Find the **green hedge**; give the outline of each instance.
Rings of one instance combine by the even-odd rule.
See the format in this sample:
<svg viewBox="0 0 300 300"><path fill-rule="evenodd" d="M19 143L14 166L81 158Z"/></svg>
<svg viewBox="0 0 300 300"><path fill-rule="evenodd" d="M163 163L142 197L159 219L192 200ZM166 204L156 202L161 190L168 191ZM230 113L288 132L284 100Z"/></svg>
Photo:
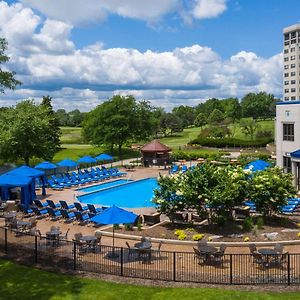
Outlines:
<svg viewBox="0 0 300 300"><path fill-rule="evenodd" d="M242 147L240 148L247 147L264 147L269 143L273 141L273 139L271 138L266 138L250 141L252 140L244 140L232 138L213 138L203 137L199 137L189 142L190 146L191 145L195 144L203 146L219 148L230 147Z"/></svg>
<svg viewBox="0 0 300 300"><path fill-rule="evenodd" d="M209 151L201 150L185 151L179 150L177 151L173 151L171 155L171 159L174 161L183 160L195 160L199 158L202 158L212 160L216 160L220 159L222 155L225 155L229 153L222 151Z"/></svg>

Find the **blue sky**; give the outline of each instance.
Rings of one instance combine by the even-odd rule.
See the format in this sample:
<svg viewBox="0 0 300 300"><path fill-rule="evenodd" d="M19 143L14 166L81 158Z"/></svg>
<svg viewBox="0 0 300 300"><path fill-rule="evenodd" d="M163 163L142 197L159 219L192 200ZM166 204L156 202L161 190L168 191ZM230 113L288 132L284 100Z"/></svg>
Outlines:
<svg viewBox="0 0 300 300"><path fill-rule="evenodd" d="M23 85L14 91L7 91L4 95L0 95L0 105L11 105L25 98L39 99L44 95L52 95L55 108L88 110L115 94L133 94L138 99L148 99L155 105L163 106L168 110L179 104L194 105L211 97L241 97L249 92L265 91L274 94L278 97L282 97L282 28L300 22L300 0L294 0L132 0L128 1L114 0L34 0L0 1L0 35L6 38L9 43L8 55L12 58L7 68L16 72Z"/></svg>

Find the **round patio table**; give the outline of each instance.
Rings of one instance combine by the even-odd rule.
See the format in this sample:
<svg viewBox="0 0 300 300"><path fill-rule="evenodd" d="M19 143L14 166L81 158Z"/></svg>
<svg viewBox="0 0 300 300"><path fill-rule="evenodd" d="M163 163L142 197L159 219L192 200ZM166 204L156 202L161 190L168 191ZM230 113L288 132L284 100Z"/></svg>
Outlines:
<svg viewBox="0 0 300 300"><path fill-rule="evenodd" d="M263 255L275 255L279 254L273 249L269 248L261 248L263 249L259 249L258 252L259 253Z"/></svg>
<svg viewBox="0 0 300 300"><path fill-rule="evenodd" d="M50 231L46 232L46 236L48 244L52 246L58 246L59 244L59 236L60 236L62 232L58 230L54 230L56 231Z"/></svg>
<svg viewBox="0 0 300 300"><path fill-rule="evenodd" d="M199 246L198 249L201 253L209 254L210 253L214 253L218 251L218 249L216 247L205 245L201 246Z"/></svg>
<svg viewBox="0 0 300 300"><path fill-rule="evenodd" d="M140 250L147 250L151 248L152 246L151 242L147 241L143 242L136 243L134 246L136 246L134 247Z"/></svg>

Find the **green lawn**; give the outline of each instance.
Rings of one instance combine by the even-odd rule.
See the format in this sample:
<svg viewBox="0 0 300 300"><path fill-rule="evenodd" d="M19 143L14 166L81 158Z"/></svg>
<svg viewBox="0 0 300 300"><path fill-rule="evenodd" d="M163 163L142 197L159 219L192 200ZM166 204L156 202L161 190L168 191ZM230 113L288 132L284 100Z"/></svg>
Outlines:
<svg viewBox="0 0 300 300"><path fill-rule="evenodd" d="M165 144L171 148L175 150L178 150L179 148L180 147L187 144L190 140L195 139L199 134L201 130L199 127L194 127L192 128L188 128L183 130L183 132L177 133L174 135L169 137L161 138L160 141Z"/></svg>
<svg viewBox="0 0 300 300"><path fill-rule="evenodd" d="M164 288L128 285L111 283L94 279L84 279L76 276L64 275L56 273L47 272L32 268L19 265L9 261L0 260L0 276L1 280L0 289L0 299L10 300L27 299L32 300L36 299L41 300L45 299L49 300L60 299L68 300L69 299L83 300L96 299L107 299L111 300L116 299L124 300L141 299L146 299L161 300L170 299L174 300L179 299L201 299L205 300L208 299L229 300L233 299L254 300L266 299L271 300L279 299L292 300L300 299L300 293L292 292L286 293L254 292L234 290L228 290L213 288Z"/></svg>
<svg viewBox="0 0 300 300"><path fill-rule="evenodd" d="M83 139L81 135L82 128L80 127L60 127L62 133L61 138L61 142L64 144L79 144L83 143Z"/></svg>

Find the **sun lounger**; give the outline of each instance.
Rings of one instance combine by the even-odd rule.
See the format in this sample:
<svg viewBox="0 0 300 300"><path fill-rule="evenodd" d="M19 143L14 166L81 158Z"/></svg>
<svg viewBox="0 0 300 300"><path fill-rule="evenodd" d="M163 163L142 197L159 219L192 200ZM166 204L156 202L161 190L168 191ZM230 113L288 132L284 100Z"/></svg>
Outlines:
<svg viewBox="0 0 300 300"><path fill-rule="evenodd" d="M82 212L88 210L88 206L82 206L80 202L74 202L74 205L77 210L78 211Z"/></svg>
<svg viewBox="0 0 300 300"><path fill-rule="evenodd" d="M86 224L90 222L91 221L90 216L86 214L82 214L81 212L75 211L74 212L75 216L77 221L81 224Z"/></svg>
<svg viewBox="0 0 300 300"><path fill-rule="evenodd" d="M63 218L67 221L65 222L72 222L74 220L75 216L76 215L72 212L68 212L68 211L64 209L60 209L60 211L62 218Z"/></svg>
<svg viewBox="0 0 300 300"><path fill-rule="evenodd" d="M38 208L33 206L32 209L36 216L40 218L43 217L45 217L48 213L49 212L45 209L38 209Z"/></svg>
<svg viewBox="0 0 300 300"><path fill-rule="evenodd" d="M43 203L39 200L35 200L33 201L36 206L40 208L43 208L48 206L48 203L47 202L43 202Z"/></svg>
<svg viewBox="0 0 300 300"><path fill-rule="evenodd" d="M49 207L51 207L53 209L57 209L61 207L61 204L57 203L56 204L52 201L54 200L50 200L48 199L46 200L47 202Z"/></svg>
<svg viewBox="0 0 300 300"><path fill-rule="evenodd" d="M62 208L68 210L73 209L76 207L72 204L67 204L67 202L63 200L61 200L59 201Z"/></svg>
<svg viewBox="0 0 300 300"><path fill-rule="evenodd" d="M87 204L87 206L90 212L94 214L97 214L102 212L104 210L101 208L97 208L92 204Z"/></svg>
<svg viewBox="0 0 300 300"><path fill-rule="evenodd" d="M49 187L55 190L63 190L64 186L60 184L56 184L53 180L48 179L48 181L47 179Z"/></svg>
<svg viewBox="0 0 300 300"><path fill-rule="evenodd" d="M50 216L52 220L56 220L61 217L61 212L58 210L54 210L53 208L49 207L46 208L47 211L49 216Z"/></svg>

